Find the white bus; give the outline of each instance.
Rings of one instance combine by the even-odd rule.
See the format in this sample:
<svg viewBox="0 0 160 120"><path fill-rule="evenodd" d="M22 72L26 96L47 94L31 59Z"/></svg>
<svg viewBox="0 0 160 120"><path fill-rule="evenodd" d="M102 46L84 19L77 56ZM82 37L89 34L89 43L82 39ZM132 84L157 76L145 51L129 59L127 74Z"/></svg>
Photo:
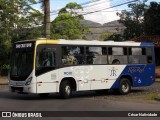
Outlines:
<svg viewBox="0 0 160 120"><path fill-rule="evenodd" d="M155 68L154 49L154 45L151 43L124 42L102 41L95 41L73 40L57 40L38 39L34 40L19 41L13 44L9 75L8 75L10 91L20 93L35 93L40 95L44 97L51 93L59 93L64 98L69 98L73 91L100 90L114 89L118 90L120 94L127 94L131 91L131 87L149 86L155 82Z"/></svg>

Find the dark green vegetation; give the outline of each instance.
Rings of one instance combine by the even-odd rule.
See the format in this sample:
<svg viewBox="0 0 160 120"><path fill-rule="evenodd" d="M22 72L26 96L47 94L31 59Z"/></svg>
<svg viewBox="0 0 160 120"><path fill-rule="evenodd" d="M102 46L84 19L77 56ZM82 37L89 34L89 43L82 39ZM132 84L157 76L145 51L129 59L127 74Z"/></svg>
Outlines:
<svg viewBox="0 0 160 120"><path fill-rule="evenodd" d="M135 37L138 37L142 35L160 35L160 14L160 3L155 2L151 2L149 6L147 5L146 4L147 0L143 0L143 2L136 3L130 4L127 6L132 10L128 11L125 11L127 10L120 12L122 13L117 13L117 14L120 18L119 22L123 24L126 28L122 36L124 39L125 40L131 39Z"/></svg>
<svg viewBox="0 0 160 120"><path fill-rule="evenodd" d="M59 11L58 16L53 22L52 20L51 34L51 38L56 39L86 39L84 35L85 32L89 32L89 29L83 25L83 24L79 21L84 19L82 15L78 15L78 13L74 11L80 10L78 9L82 9L82 6L74 2L72 2L68 4L63 8Z"/></svg>
<svg viewBox="0 0 160 120"><path fill-rule="evenodd" d="M0 0L0 42L0 75L2 71L2 75L6 73L7 69L3 69L5 67L3 67L6 63L8 66L9 60L9 56L11 45L12 43L16 41L26 39L30 39L39 36L41 36L42 32L42 28L39 27L40 24L41 26L43 19L43 14L39 12L41 11L36 10L29 5L32 4L36 3L35 0Z"/></svg>

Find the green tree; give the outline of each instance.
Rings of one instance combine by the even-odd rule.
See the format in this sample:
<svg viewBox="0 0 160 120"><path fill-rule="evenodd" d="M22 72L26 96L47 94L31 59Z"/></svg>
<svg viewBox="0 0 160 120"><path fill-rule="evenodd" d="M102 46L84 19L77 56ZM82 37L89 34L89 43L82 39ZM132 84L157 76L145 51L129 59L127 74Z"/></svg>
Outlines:
<svg viewBox="0 0 160 120"><path fill-rule="evenodd" d="M111 40L116 41L124 41L124 39L122 35L120 34L114 34L116 33L113 34L104 40L105 41Z"/></svg>
<svg viewBox="0 0 160 120"><path fill-rule="evenodd" d="M51 38L56 39L85 39L84 32L89 32L89 29L82 24L81 24L80 20L84 19L82 15L78 15L78 10L82 9L81 5L80 5L76 3L72 2L68 4L65 7L60 10L58 16L52 23L51 33Z"/></svg>
<svg viewBox="0 0 160 120"><path fill-rule="evenodd" d="M11 41L13 42L21 39L21 41L23 37L19 37L24 35L24 29L26 29L36 27L38 26L38 24L42 23L42 16L44 15L37 10L33 9L30 5L31 4L36 3L35 0L0 0L0 32L2 33L1 38L1 42L7 41Z"/></svg>
<svg viewBox="0 0 160 120"><path fill-rule="evenodd" d="M43 20L43 16L44 16L40 11L36 10L35 10L31 12L28 12L28 15L24 17L19 18L19 22L17 24L17 28L13 31L15 31L12 35L12 41L23 40L29 39L33 39L38 37L42 37L43 30L43 26L42 24Z"/></svg>
<svg viewBox="0 0 160 120"><path fill-rule="evenodd" d="M113 33L104 33L106 34L101 34L100 37L100 39L104 39L102 40L108 39L111 35L112 37Z"/></svg>
<svg viewBox="0 0 160 120"><path fill-rule="evenodd" d="M144 15L144 29L146 34L149 35L160 35L160 2L159 4L156 2L151 2L148 9L147 10Z"/></svg>
<svg viewBox="0 0 160 120"><path fill-rule="evenodd" d="M60 10L58 14L66 13L71 14L74 18L75 16L78 17L80 19L84 19L83 15L79 15L78 12L78 11L83 9L81 5L80 5L75 2L70 2L72 3L68 3L65 7Z"/></svg>
<svg viewBox="0 0 160 120"><path fill-rule="evenodd" d="M32 8L30 5L36 3L36 1L34 0L0 0L0 33L1 31L0 40L0 48L1 46L0 53L0 67L4 64L8 63L9 62L9 58L8 56L10 51L11 45L14 41L22 40L24 39L28 39L29 37L24 37L27 34L24 34L24 30L27 30L32 31L30 30L34 28L32 27L37 27L37 21L40 22L42 22L41 21L40 17L43 16L40 12ZM33 36L31 37L31 35L30 38L35 37L37 34L37 36L41 35L38 33L38 30L36 30L34 34L30 32L31 33L26 33L28 34L32 34ZM30 35L27 35L28 36Z"/></svg>
<svg viewBox="0 0 160 120"><path fill-rule="evenodd" d="M127 11L125 10L120 13L117 13L117 14L120 18L119 22L123 24L126 28L125 28L123 36L125 40L131 39L132 38L137 37L143 34L144 34L144 14L147 8L147 5L145 4L146 2L146 0L142 0L144 1L137 3L129 4L128 7L131 8L131 11Z"/></svg>

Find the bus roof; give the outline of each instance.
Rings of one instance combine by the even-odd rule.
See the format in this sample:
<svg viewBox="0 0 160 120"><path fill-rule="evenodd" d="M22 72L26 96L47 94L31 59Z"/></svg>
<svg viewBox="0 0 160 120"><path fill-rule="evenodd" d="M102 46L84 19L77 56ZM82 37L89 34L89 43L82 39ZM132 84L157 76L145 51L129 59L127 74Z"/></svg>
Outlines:
<svg viewBox="0 0 160 120"><path fill-rule="evenodd" d="M109 45L114 46L154 46L154 44L150 42L142 42L126 41L120 42L110 41L106 41L90 40L82 40L78 39L74 40L67 40L61 39L55 40L42 38L38 38L38 39L29 40L19 41L15 43L28 42L32 42L34 41L38 43L39 44L45 44L43 43L50 44L57 44L72 45L107 45L111 46Z"/></svg>
<svg viewBox="0 0 160 120"><path fill-rule="evenodd" d="M74 44L79 45L110 45L114 46L112 45L117 46L154 46L154 44L153 43L145 42L141 42L127 41L122 42L108 41L102 41L94 40L90 41L84 40L59 40L59 44L66 44L73 45L71 44L76 45Z"/></svg>

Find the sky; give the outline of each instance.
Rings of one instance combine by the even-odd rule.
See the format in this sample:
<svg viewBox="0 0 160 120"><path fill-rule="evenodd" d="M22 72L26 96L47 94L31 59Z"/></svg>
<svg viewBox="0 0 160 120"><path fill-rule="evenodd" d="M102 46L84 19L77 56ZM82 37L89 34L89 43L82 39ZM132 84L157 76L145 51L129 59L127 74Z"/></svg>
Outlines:
<svg viewBox="0 0 160 120"><path fill-rule="evenodd" d="M57 16L56 12L55 11L64 7L65 7L65 5L71 2L77 2L77 3L82 5L83 9L83 11L79 11L82 13L80 14L84 14L89 13L86 15L84 15L84 19L89 20L102 24L116 20L120 19L119 18L116 14L117 12L121 12L118 10L128 10L127 4L123 5L122 6L121 4L134 0L50 0L50 1L51 20L54 20ZM38 4L36 5L31 6L37 9L40 10L41 10L40 5L41 4ZM160 2L160 0L148 0L148 3L152 2L150 1ZM116 6L119 5L121 6L116 7L112 7L112 6ZM94 12L95 13L89 14L92 12ZM93 11L98 11L100 12L95 12Z"/></svg>

